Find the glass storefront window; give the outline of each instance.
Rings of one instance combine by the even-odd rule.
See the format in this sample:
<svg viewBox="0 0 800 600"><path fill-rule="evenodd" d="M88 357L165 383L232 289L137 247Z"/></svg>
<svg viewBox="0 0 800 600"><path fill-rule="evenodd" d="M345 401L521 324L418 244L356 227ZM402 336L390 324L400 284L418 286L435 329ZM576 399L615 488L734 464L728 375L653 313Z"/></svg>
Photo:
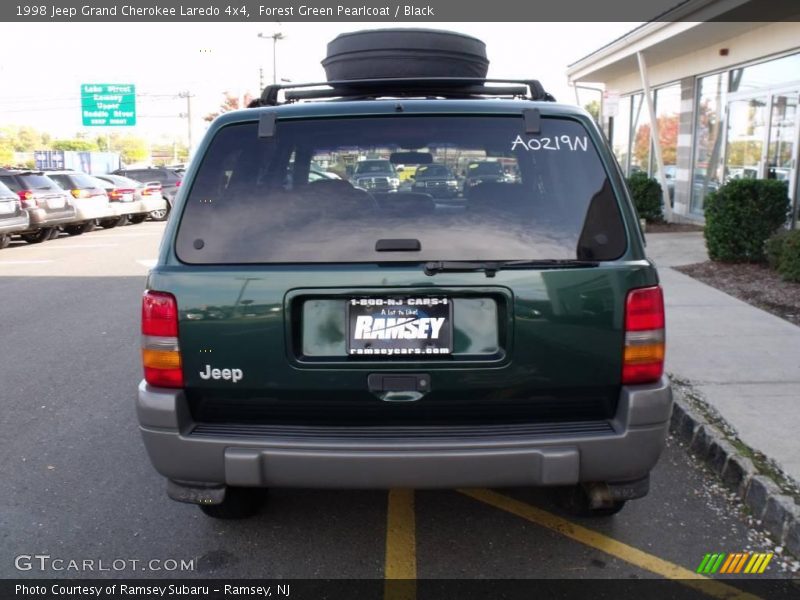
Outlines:
<svg viewBox="0 0 800 600"><path fill-rule="evenodd" d="M722 178L723 148L723 128L725 121L727 73L720 73L697 79L696 116L694 131L694 141L695 145L692 177L691 208L692 212L702 212L705 196L710 192L718 189Z"/></svg>
<svg viewBox="0 0 800 600"><path fill-rule="evenodd" d="M730 83L730 92L754 91L782 85L794 81L800 81L800 53L760 63L731 70Z"/></svg>
<svg viewBox="0 0 800 600"><path fill-rule="evenodd" d="M637 94L632 97L632 129L633 135L631 147L630 167L628 172L633 173L639 171L649 173L650 147L651 142L650 127L648 113L644 99L642 94Z"/></svg>
<svg viewBox="0 0 800 600"><path fill-rule="evenodd" d="M659 141L668 189L670 199L674 199L675 180L677 172L677 152L681 94L680 84L675 84L655 91L655 104L656 116L659 132ZM658 167L654 160L653 165L653 176L658 177Z"/></svg>
<svg viewBox="0 0 800 600"><path fill-rule="evenodd" d="M630 127L631 97L622 97L619 102L617 114L614 118L614 124L612 138L612 143L613 151L624 173L628 174L628 160L630 141Z"/></svg>

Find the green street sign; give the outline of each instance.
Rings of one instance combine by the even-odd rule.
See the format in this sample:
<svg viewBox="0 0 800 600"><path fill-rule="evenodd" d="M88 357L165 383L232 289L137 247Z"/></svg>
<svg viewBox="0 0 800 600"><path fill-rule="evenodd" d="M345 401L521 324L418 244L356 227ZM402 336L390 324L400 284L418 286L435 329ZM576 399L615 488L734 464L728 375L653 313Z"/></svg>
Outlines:
<svg viewBox="0 0 800 600"><path fill-rule="evenodd" d="M84 126L132 126L136 124L135 92L135 84L81 84L81 100L82 120Z"/></svg>

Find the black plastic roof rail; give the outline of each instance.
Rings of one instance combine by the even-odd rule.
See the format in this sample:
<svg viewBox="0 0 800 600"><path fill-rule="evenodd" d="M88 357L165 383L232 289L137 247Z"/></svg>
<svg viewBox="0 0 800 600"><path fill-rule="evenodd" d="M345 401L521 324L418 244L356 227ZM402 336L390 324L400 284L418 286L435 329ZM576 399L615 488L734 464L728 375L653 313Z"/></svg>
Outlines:
<svg viewBox="0 0 800 600"><path fill-rule="evenodd" d="M490 97L520 97L535 101L555 101L554 97L545 91L539 80L522 80L483 78L443 78L391 78L333 81L301 84L271 85L264 88L260 98L251 102L247 107L275 106L300 100L323 99L366 99L382 96L420 97L433 96L448 98ZM285 101L279 102L279 91L284 91ZM486 84L506 84L503 86L490 86Z"/></svg>

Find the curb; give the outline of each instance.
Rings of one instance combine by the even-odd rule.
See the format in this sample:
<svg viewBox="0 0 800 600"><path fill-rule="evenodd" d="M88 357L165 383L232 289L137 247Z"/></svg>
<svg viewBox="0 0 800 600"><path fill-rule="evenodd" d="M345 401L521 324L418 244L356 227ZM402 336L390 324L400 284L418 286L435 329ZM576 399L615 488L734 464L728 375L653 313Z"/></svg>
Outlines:
<svg viewBox="0 0 800 600"><path fill-rule="evenodd" d="M686 443L690 451L708 464L725 485L735 493L780 545L796 557L800 557L800 508L792 496L786 495L772 479L760 473L750 459L739 452L720 429L711 423L687 401L682 391L673 385L674 406L671 418L670 429L674 436Z"/></svg>

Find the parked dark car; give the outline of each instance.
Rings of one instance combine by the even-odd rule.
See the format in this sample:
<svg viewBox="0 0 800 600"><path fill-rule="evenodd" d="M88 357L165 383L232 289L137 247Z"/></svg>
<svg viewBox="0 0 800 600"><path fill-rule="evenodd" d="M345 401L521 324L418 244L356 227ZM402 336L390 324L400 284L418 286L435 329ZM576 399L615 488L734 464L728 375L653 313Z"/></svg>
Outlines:
<svg viewBox="0 0 800 600"><path fill-rule="evenodd" d="M161 193L161 184L157 182L144 183L121 175L106 174L95 176L103 184L109 197L111 204L119 215L125 216L133 224L137 224L146 220L151 214L155 213L155 220L161 220L166 214L167 204Z"/></svg>
<svg viewBox="0 0 800 600"><path fill-rule="evenodd" d="M459 195L459 184L455 175L448 166L440 164L430 164L417 167L414 177L414 182L411 191L429 194L435 198L451 199Z"/></svg>
<svg viewBox="0 0 800 600"><path fill-rule="evenodd" d="M155 220L165 220L172 209L175 197L182 180L182 174L172 169L163 167L149 167L151 168L133 169L119 169L112 172L115 175L121 175L144 183L153 182L159 182L161 185L162 195L167 202L166 213L160 210L151 212L151 217Z"/></svg>
<svg viewBox="0 0 800 600"><path fill-rule="evenodd" d="M657 270L647 258L636 214L608 143L590 114L577 106L557 103L534 79L509 82L475 78L474 68L487 72L481 40L441 31L392 29L345 34L329 44L327 62L346 83L268 86L251 108L222 114L210 124L147 281L142 301L142 357L145 377L138 387L137 415L147 454L175 500L196 504L212 518L253 515L262 499L260 488L431 488L543 486L565 489L564 506L582 515L609 516L649 491L649 475L664 448L672 406L670 383L664 372L664 308ZM377 154L399 157L425 150L441 160L476 157L475 171L487 172L463 202L435 202L431 195L358 184L360 178L391 177L387 160L356 162L355 180L297 181L286 190L286 172L293 160L295 173L306 172L313 162L342 165ZM507 182L500 163L516 174ZM561 149L544 150L556 138Z"/></svg>
<svg viewBox="0 0 800 600"><path fill-rule="evenodd" d="M40 243L58 235L58 227L74 222L76 218L76 211L73 205L71 196L43 172L39 171L8 169L0 169L0 181L18 195L22 208L29 213L29 224L28 229L19 233L24 241L31 243Z"/></svg>
<svg viewBox="0 0 800 600"><path fill-rule="evenodd" d="M469 195L473 188L484 183L511 183L513 178L509 177L504 171L503 166L500 162L492 161L475 161L469 163L465 169L463 187L462 191L465 196Z"/></svg>
<svg viewBox="0 0 800 600"><path fill-rule="evenodd" d="M7 187L4 183L0 182L0 249L6 248L10 242L11 235L28 229L29 223L29 217L28 212L22 209L20 199L11 189Z"/></svg>

